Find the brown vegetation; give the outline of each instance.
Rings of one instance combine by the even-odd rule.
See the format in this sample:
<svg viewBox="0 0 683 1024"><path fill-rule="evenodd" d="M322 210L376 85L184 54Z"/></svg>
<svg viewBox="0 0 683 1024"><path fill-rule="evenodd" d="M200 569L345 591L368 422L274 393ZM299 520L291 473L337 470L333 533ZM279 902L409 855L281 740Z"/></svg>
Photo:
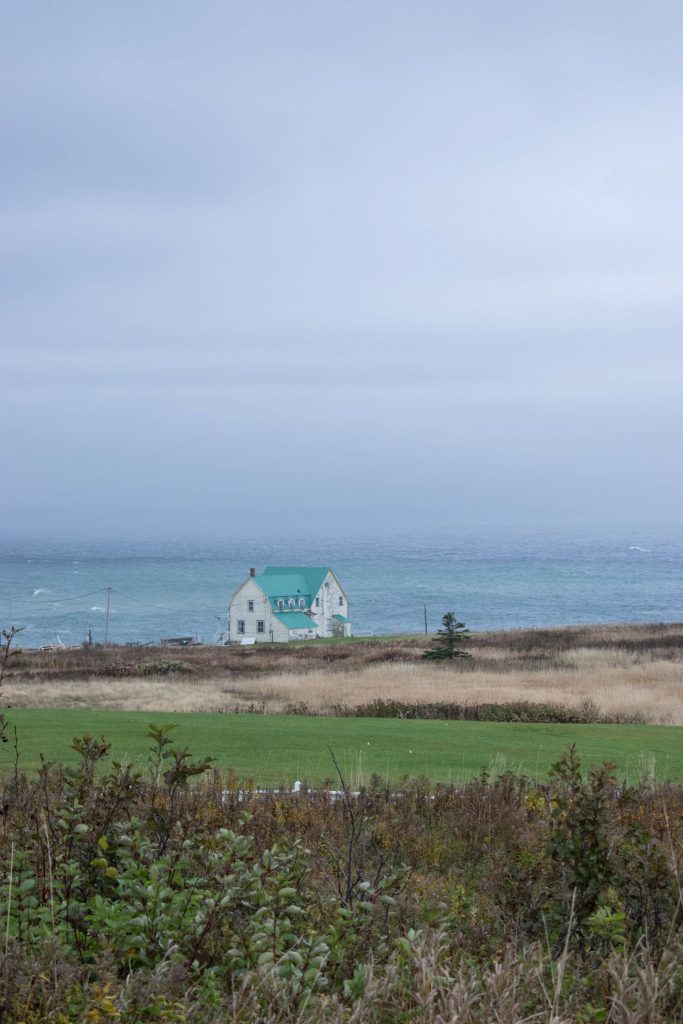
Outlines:
<svg viewBox="0 0 683 1024"><path fill-rule="evenodd" d="M97 771L107 752L107 743L87 736L73 740L80 759L75 768L46 763L35 780L11 772L0 779L0 1019L8 1024L248 1024L347 1024L539 1022L558 1024L683 1022L683 937L681 918L683 790L667 786L623 789L606 765L586 774L572 747L540 785L508 774L491 781L484 775L460 788L417 781L392 794L375 778L363 793L329 792L259 793L173 747L166 729L152 727L149 771L143 775L128 764Z"/></svg>
<svg viewBox="0 0 683 1024"><path fill-rule="evenodd" d="M177 650L121 647L76 649L54 652L22 651L5 679L4 694L11 705L27 707L93 707L126 710L238 710L252 705L276 714L290 705L306 704L311 711L328 714L333 708L380 700L431 704L452 702L474 704L522 701L579 705L592 700L604 714L627 714L652 723L683 724L683 624L572 627L475 634L467 647L473 658L446 665L431 664L421 659L428 639L421 636L247 648L195 647Z"/></svg>

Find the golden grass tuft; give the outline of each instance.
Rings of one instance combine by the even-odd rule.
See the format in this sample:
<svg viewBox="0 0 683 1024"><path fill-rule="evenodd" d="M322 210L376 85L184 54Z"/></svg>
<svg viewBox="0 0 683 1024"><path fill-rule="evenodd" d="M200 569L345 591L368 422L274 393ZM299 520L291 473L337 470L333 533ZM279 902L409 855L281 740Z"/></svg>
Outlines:
<svg viewBox="0 0 683 1024"><path fill-rule="evenodd" d="M102 677L45 679L11 678L4 687L6 702L17 707L86 708L155 711L232 711L252 704L270 713L279 713L289 704L306 703L311 710L323 713L338 705L350 707L380 699L414 703L454 702L472 704L524 701L577 705L591 699L603 713L634 714L651 723L683 725L683 660L630 645L592 646L582 643L536 659L515 656L500 643L465 662L437 664L417 660L379 661L359 665L347 662L305 668L306 663L291 657L274 660L271 672L198 675Z"/></svg>

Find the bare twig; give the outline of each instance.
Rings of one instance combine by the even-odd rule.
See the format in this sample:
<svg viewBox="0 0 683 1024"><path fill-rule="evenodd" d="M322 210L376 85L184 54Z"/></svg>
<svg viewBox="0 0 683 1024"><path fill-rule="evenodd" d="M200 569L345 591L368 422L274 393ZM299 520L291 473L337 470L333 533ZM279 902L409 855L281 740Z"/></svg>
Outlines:
<svg viewBox="0 0 683 1024"><path fill-rule="evenodd" d="M334 766L340 781L342 802L347 814L350 827L349 836L345 856L345 872L339 872L339 893L347 907L351 908L354 900L356 887L364 880L362 869L355 868L357 848L362 839L366 822L366 797L364 793L359 796L357 808L353 797L334 753L330 747L330 752Z"/></svg>
<svg viewBox="0 0 683 1024"><path fill-rule="evenodd" d="M0 667L0 685L2 682L10 655L11 647L14 638L26 627L17 627L13 625L7 630L2 630L1 634L5 641L4 648L4 655Z"/></svg>
<svg viewBox="0 0 683 1024"><path fill-rule="evenodd" d="M13 872L14 848L14 841L11 844L9 872L8 885L7 914L5 944L5 960L7 960L8 953L11 913L12 894Z"/></svg>

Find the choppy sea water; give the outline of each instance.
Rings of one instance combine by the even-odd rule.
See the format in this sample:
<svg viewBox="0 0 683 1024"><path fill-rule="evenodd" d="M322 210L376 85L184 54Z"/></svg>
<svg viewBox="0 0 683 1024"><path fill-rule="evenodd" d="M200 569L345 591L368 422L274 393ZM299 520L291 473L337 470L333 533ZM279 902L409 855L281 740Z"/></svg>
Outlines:
<svg viewBox="0 0 683 1024"><path fill-rule="evenodd" d="M0 544L0 624L25 626L19 644L36 647L51 641L56 633L66 645L81 643L91 631L94 642L103 640L108 586L111 590L109 640L116 643L157 641L164 636L193 635L209 643L226 625L228 599L253 566L261 569L267 564L331 565L350 596L353 629L381 634L423 631L425 605L430 630L436 628L443 613L452 610L473 630L605 622L683 621L683 524L646 526L534 527L467 526L440 533L241 541L189 541L1 539Z"/></svg>

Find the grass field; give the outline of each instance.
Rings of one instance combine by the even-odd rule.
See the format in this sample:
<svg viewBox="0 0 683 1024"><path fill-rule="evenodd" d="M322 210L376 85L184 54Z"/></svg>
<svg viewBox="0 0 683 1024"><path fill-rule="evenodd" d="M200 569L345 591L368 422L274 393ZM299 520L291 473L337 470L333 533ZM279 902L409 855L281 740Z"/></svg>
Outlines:
<svg viewBox="0 0 683 1024"><path fill-rule="evenodd" d="M81 648L58 651L19 651L12 657L2 686L5 702L17 708L94 709L117 711L139 711L156 716L167 711L197 712L245 710L251 703L276 714L302 702L323 715L335 706L351 707L377 699L417 702L501 703L520 700L578 705L590 699L603 713L630 715L650 724L683 725L683 623L571 627L474 635L468 646L472 658L441 666L421 659L428 639L423 636L378 638L293 645L264 645L248 648L201 646L178 650L143 648Z"/></svg>
<svg viewBox="0 0 683 1024"><path fill-rule="evenodd" d="M48 760L74 763L77 755L69 748L72 737L89 733L112 743L111 757L145 763L150 743L145 734L149 722L176 724L175 743L188 747L196 757L213 756L219 769L233 768L241 778L252 778L260 787L292 783L296 778L316 785L335 776L330 751L334 751L352 788L364 784L373 772L392 781L424 775L435 781L459 783L488 768L493 773L511 769L540 779L568 745L574 741L585 766L594 766L608 760L617 764L619 777L633 783L644 777L683 782L683 727L640 725L534 725L502 723L325 718L260 715L172 714L79 710L14 709L9 712L10 725L17 728L20 770L30 771L38 767L41 751ZM15 754L11 740L0 749L0 770L12 770Z"/></svg>

